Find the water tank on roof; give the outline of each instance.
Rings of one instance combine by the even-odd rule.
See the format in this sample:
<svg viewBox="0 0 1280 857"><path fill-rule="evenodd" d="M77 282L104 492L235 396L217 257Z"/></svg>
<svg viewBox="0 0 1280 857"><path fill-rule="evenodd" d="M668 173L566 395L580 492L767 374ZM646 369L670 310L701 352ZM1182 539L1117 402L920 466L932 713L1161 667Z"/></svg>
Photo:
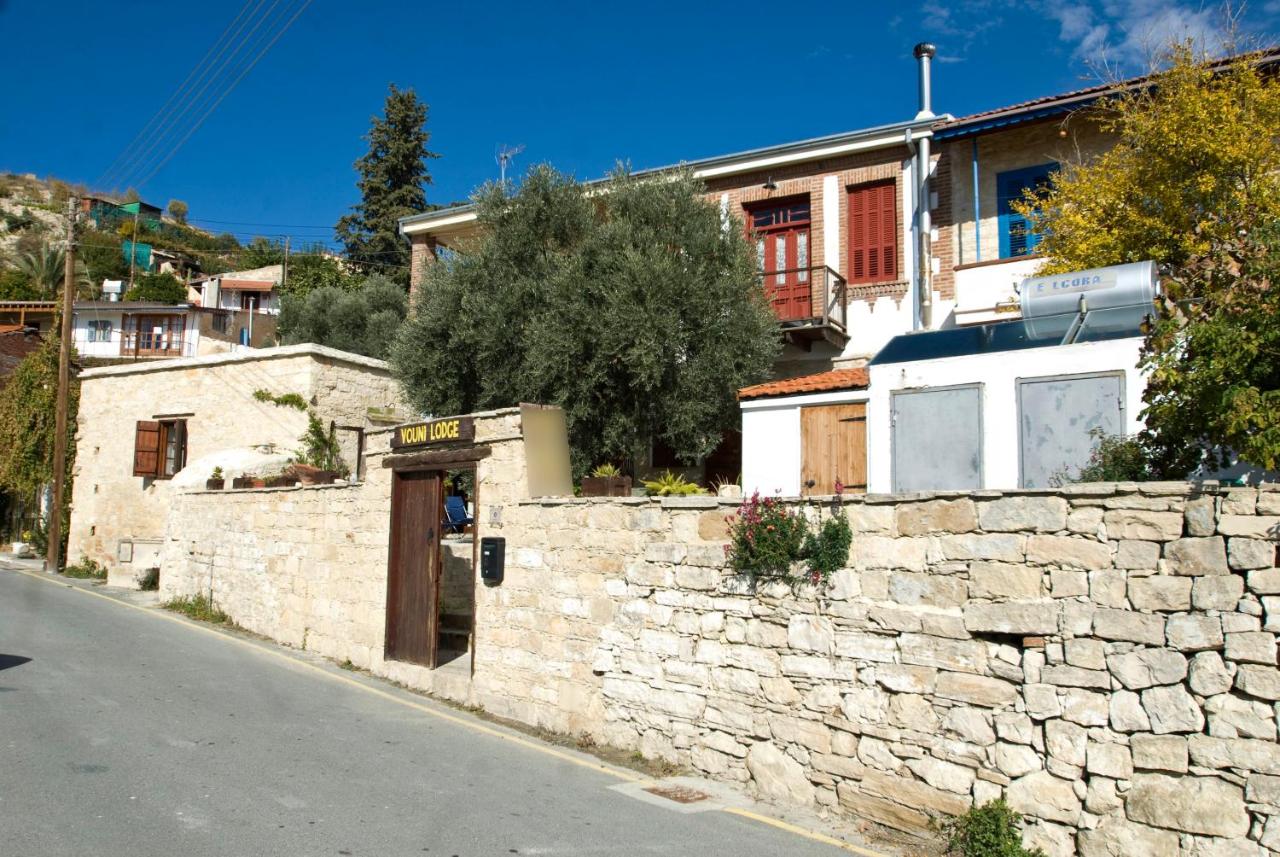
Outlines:
<svg viewBox="0 0 1280 857"><path fill-rule="evenodd" d="M1150 261L1141 262L1024 279L1019 288L1022 318L1029 319L1078 312L1084 309L1091 311L1120 307L1151 306L1158 293L1158 281L1155 263Z"/></svg>

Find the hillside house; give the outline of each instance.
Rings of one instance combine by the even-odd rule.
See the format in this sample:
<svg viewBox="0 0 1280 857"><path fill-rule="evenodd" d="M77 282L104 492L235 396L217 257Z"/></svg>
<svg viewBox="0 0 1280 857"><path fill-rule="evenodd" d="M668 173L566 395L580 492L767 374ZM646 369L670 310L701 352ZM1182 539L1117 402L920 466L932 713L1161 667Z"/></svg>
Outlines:
<svg viewBox="0 0 1280 857"><path fill-rule="evenodd" d="M175 305L147 302L119 301L82 301L75 304L73 319L73 342L78 354L84 358L129 360L191 357L236 351L245 348L269 347L275 340L275 317L240 310L207 308L186 304Z"/></svg>
<svg viewBox="0 0 1280 857"><path fill-rule="evenodd" d="M280 287L283 276L283 265L271 265L255 269L217 274L193 282L189 288L194 302L205 308L249 312L277 316L280 310Z"/></svg>

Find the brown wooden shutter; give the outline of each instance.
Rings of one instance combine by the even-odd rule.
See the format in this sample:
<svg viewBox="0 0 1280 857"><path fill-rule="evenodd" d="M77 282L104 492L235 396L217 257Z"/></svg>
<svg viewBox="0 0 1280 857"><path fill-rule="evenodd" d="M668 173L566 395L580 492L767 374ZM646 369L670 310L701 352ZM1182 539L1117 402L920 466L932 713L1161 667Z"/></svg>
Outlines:
<svg viewBox="0 0 1280 857"><path fill-rule="evenodd" d="M133 476L154 477L159 476L160 468L160 460L161 423L153 421L137 421L136 426Z"/></svg>
<svg viewBox="0 0 1280 857"><path fill-rule="evenodd" d="M898 279L897 248L898 223L896 204L896 183L892 180L854 187L849 190L849 256L850 262L848 282L853 283L889 282Z"/></svg>

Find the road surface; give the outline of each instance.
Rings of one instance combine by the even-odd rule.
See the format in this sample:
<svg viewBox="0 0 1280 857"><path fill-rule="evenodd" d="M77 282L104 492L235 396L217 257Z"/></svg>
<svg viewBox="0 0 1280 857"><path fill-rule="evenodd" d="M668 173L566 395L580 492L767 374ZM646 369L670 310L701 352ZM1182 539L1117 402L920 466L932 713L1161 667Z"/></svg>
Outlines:
<svg viewBox="0 0 1280 857"><path fill-rule="evenodd" d="M727 811L684 812L618 792L619 776L595 768L581 757L493 727L420 698L406 706L402 691L304 660L266 644L210 633L155 610L132 607L62 584L0 569L0 852L13 857L188 855L429 855L437 857L483 857L507 855L649 855L829 857L849 852Z"/></svg>

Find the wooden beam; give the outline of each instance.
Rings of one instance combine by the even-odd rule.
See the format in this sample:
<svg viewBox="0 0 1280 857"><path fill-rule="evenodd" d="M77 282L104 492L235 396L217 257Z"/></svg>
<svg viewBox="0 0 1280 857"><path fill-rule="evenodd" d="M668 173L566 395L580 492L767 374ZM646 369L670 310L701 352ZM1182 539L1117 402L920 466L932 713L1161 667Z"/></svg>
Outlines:
<svg viewBox="0 0 1280 857"><path fill-rule="evenodd" d="M491 448L488 444L452 449L413 453L386 455L382 460L382 468L402 469L406 468L429 469L434 467L455 464L473 463L491 455Z"/></svg>

